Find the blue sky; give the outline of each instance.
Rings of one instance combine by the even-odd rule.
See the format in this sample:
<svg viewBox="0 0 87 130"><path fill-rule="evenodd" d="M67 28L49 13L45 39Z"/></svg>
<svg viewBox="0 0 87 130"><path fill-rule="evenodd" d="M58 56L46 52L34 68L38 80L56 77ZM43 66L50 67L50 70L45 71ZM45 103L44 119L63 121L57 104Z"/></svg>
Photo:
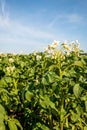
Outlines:
<svg viewBox="0 0 87 130"><path fill-rule="evenodd" d="M34 51L35 50L39 51L43 51L45 47L49 44L50 44L55 40L61 41L62 43L65 39L69 42L74 40L78 40L80 43L80 48L87 52L87 4L87 0L0 0L0 52L5 53L20 53L22 52L26 53L30 53Z"/></svg>

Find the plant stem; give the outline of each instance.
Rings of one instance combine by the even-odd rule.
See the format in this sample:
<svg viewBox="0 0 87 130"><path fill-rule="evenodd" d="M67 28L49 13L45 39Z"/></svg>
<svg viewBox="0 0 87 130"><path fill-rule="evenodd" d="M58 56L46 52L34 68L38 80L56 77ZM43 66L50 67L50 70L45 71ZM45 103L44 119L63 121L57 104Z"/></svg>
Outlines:
<svg viewBox="0 0 87 130"><path fill-rule="evenodd" d="M64 96L63 98L64 94L63 96L63 91L62 89L62 93L61 102L61 107L60 120L60 130L63 130L63 121L64 117L63 113L64 107L63 109L64 105Z"/></svg>

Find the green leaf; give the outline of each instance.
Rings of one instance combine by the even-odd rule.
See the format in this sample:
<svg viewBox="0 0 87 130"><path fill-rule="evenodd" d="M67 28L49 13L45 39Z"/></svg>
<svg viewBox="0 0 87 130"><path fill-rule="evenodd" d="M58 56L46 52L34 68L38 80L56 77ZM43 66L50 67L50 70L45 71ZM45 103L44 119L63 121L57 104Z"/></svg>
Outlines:
<svg viewBox="0 0 87 130"><path fill-rule="evenodd" d="M6 86L7 85L3 77L0 81L0 86L1 88Z"/></svg>
<svg viewBox="0 0 87 130"><path fill-rule="evenodd" d="M16 125L14 120L13 119L9 119L8 122L8 124L9 130L18 130L17 126Z"/></svg>
<svg viewBox="0 0 87 130"><path fill-rule="evenodd" d="M55 102L54 104L46 94L43 98L42 96L42 100L40 100L40 103L43 108L51 107L51 108L56 110L57 111L56 107L55 106Z"/></svg>
<svg viewBox="0 0 87 130"><path fill-rule="evenodd" d="M48 85L48 77L46 76L45 75L42 79L42 84L44 85Z"/></svg>
<svg viewBox="0 0 87 130"><path fill-rule="evenodd" d="M54 81L54 73L50 72L50 74L49 72L47 76L48 76L49 83L53 83Z"/></svg>
<svg viewBox="0 0 87 130"><path fill-rule="evenodd" d="M76 110L79 116L83 113L83 110L81 106L79 104L76 108Z"/></svg>
<svg viewBox="0 0 87 130"><path fill-rule="evenodd" d="M53 83L57 80L58 82L59 78L54 72L48 72L43 76L42 81L42 83L45 85L49 85L49 83Z"/></svg>
<svg viewBox="0 0 87 130"><path fill-rule="evenodd" d="M79 85L80 84L75 84L74 88L73 89L74 95L78 98L79 97L81 93L81 89Z"/></svg>
<svg viewBox="0 0 87 130"><path fill-rule="evenodd" d="M12 78L10 77L6 77L4 78L6 82L7 83L11 83L12 82Z"/></svg>
<svg viewBox="0 0 87 130"><path fill-rule="evenodd" d="M56 130L60 130L61 129L57 126L52 127Z"/></svg>
<svg viewBox="0 0 87 130"><path fill-rule="evenodd" d="M0 130L7 130L5 128L5 124L3 122L2 123L0 119Z"/></svg>
<svg viewBox="0 0 87 130"><path fill-rule="evenodd" d="M5 89L0 87L0 93L4 93L9 94L9 92Z"/></svg>
<svg viewBox="0 0 87 130"><path fill-rule="evenodd" d="M83 65L81 61L76 61L75 60L74 65L81 67L83 67Z"/></svg>
<svg viewBox="0 0 87 130"><path fill-rule="evenodd" d="M75 122L79 120L79 118L78 114L77 114L73 112L71 116L72 121Z"/></svg>
<svg viewBox="0 0 87 130"><path fill-rule="evenodd" d="M87 130L87 126L86 127L85 125L84 130Z"/></svg>
<svg viewBox="0 0 87 130"><path fill-rule="evenodd" d="M56 82L52 84L52 90L55 91L57 87L58 84Z"/></svg>
<svg viewBox="0 0 87 130"><path fill-rule="evenodd" d="M41 124L39 121L36 125L43 130L51 130L46 126L47 125Z"/></svg>
<svg viewBox="0 0 87 130"><path fill-rule="evenodd" d="M86 101L87 100L87 96L85 95L81 97L82 102L83 101Z"/></svg>
<svg viewBox="0 0 87 130"><path fill-rule="evenodd" d="M3 119L5 118L3 113L0 112L0 122L5 120Z"/></svg>
<svg viewBox="0 0 87 130"><path fill-rule="evenodd" d="M6 113L6 112L3 106L0 104L0 114L1 112L4 116Z"/></svg>
<svg viewBox="0 0 87 130"><path fill-rule="evenodd" d="M50 130L47 126L43 125L41 126L42 130Z"/></svg>
<svg viewBox="0 0 87 130"><path fill-rule="evenodd" d="M26 91L25 96L26 100L31 101L32 97L34 96L33 93L29 92L31 91Z"/></svg>
<svg viewBox="0 0 87 130"><path fill-rule="evenodd" d="M23 129L20 123L17 119L13 119L13 120L18 127L22 130L23 130Z"/></svg>
<svg viewBox="0 0 87 130"><path fill-rule="evenodd" d="M85 102L85 109L87 113L87 99Z"/></svg>

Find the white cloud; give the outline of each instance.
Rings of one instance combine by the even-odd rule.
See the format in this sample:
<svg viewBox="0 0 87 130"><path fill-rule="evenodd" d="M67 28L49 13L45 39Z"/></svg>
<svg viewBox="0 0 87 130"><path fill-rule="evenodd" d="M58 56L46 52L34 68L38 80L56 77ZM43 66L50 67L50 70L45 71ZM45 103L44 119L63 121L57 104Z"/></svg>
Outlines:
<svg viewBox="0 0 87 130"><path fill-rule="evenodd" d="M83 17L79 16L81 15L75 14L69 14L71 15L67 15L67 17L66 17L69 22L72 23L81 23L83 21Z"/></svg>
<svg viewBox="0 0 87 130"><path fill-rule="evenodd" d="M5 0L1 0L1 7L2 15L4 18L5 14Z"/></svg>
<svg viewBox="0 0 87 130"><path fill-rule="evenodd" d="M8 11L6 14L5 7L5 0L1 0L1 9L0 22L0 27L8 26L9 22L9 18Z"/></svg>
<svg viewBox="0 0 87 130"><path fill-rule="evenodd" d="M53 27L57 22L60 26L62 22L63 23L68 23L71 24L69 23L76 24L77 23L78 24L82 23L84 19L83 17L78 14L74 13L75 14L72 13L70 14L60 14L56 16L51 20L49 24L49 28Z"/></svg>

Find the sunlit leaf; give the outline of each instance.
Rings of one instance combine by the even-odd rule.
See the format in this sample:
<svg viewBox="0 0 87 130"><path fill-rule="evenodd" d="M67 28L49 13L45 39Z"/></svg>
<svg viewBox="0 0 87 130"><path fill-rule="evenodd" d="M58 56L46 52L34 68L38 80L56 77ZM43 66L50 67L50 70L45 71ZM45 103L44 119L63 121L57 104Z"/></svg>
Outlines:
<svg viewBox="0 0 87 130"><path fill-rule="evenodd" d="M73 89L74 95L78 98L79 97L81 93L81 89L79 85L80 84L75 84L74 88Z"/></svg>
<svg viewBox="0 0 87 130"><path fill-rule="evenodd" d="M86 127L85 125L84 130L87 130L87 126Z"/></svg>
<svg viewBox="0 0 87 130"><path fill-rule="evenodd" d="M13 119L13 120L15 123L20 129L20 130L24 130L23 129L20 123L17 119Z"/></svg>
<svg viewBox="0 0 87 130"><path fill-rule="evenodd" d="M74 65L81 67L83 67L83 63L80 61L76 61L75 60Z"/></svg>
<svg viewBox="0 0 87 130"><path fill-rule="evenodd" d="M9 118L8 123L9 130L18 130L17 125L16 125L14 120L10 119Z"/></svg>
<svg viewBox="0 0 87 130"><path fill-rule="evenodd" d="M1 112L4 116L6 113L5 108L0 104L0 114Z"/></svg>
<svg viewBox="0 0 87 130"><path fill-rule="evenodd" d="M85 102L85 109L87 113L87 99Z"/></svg>
<svg viewBox="0 0 87 130"><path fill-rule="evenodd" d="M33 93L29 92L31 91L27 91L26 90L25 95L26 100L31 101L32 97L34 96Z"/></svg>
<svg viewBox="0 0 87 130"><path fill-rule="evenodd" d="M0 119L0 130L6 130L5 127L4 121L3 123Z"/></svg>
<svg viewBox="0 0 87 130"><path fill-rule="evenodd" d="M46 76L42 78L42 84L44 85L48 85L48 80Z"/></svg>

